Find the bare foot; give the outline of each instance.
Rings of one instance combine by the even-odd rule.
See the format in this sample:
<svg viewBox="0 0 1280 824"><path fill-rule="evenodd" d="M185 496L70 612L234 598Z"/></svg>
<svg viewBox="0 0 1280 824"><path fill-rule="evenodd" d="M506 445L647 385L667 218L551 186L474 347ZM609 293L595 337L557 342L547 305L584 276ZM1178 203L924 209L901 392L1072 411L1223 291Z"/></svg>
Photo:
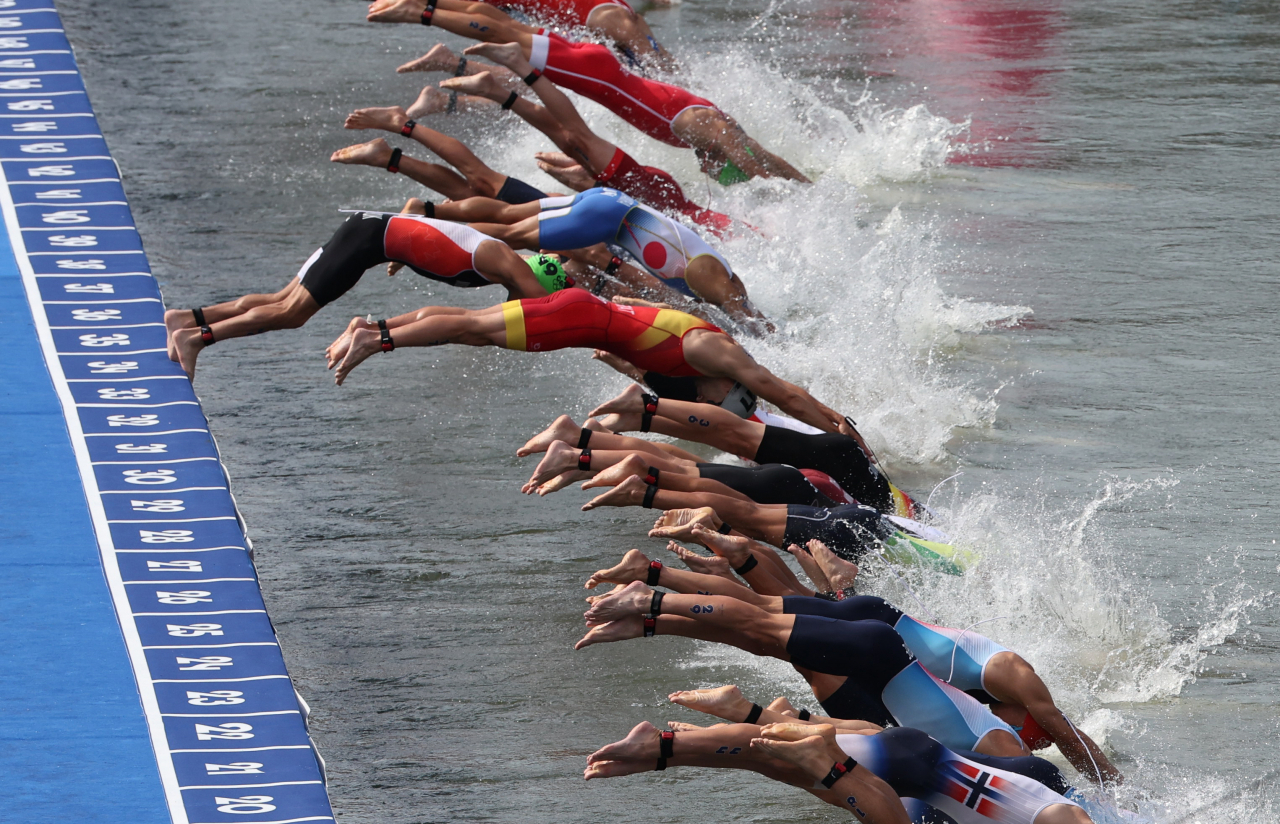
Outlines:
<svg viewBox="0 0 1280 824"><path fill-rule="evenodd" d="M828 581L831 589L835 591L850 591L854 589L859 571L858 565L840 558L836 555L822 542L815 539L808 542L807 547Z"/></svg>
<svg viewBox="0 0 1280 824"><path fill-rule="evenodd" d="M433 85L427 85L422 90L416 100L406 109L406 113L409 118L417 119L429 115L447 111L450 95Z"/></svg>
<svg viewBox="0 0 1280 824"><path fill-rule="evenodd" d="M657 728L647 722L642 722L633 728L627 736L620 741L607 745L588 756L588 767L583 775L587 779L618 776L653 770L660 754L659 734Z"/></svg>
<svg viewBox="0 0 1280 824"><path fill-rule="evenodd" d="M639 456L632 454L617 464L601 471L582 485L582 489L616 486L628 478L636 476L644 476L648 467L648 462Z"/></svg>
<svg viewBox="0 0 1280 824"><path fill-rule="evenodd" d="M377 0L368 7L366 19L371 22L398 23L420 23L422 14L427 6L427 0Z"/></svg>
<svg viewBox="0 0 1280 824"><path fill-rule="evenodd" d="M581 471L574 469L557 476L537 487L534 491L538 496L543 497L568 487L577 481L590 477L590 473Z"/></svg>
<svg viewBox="0 0 1280 824"><path fill-rule="evenodd" d="M620 563L611 568L599 570L589 577L583 588L594 589L603 583L626 584L647 579L650 563L650 559L637 549L631 549L624 556Z"/></svg>
<svg viewBox="0 0 1280 824"><path fill-rule="evenodd" d="M702 574L715 575L733 580L732 568L727 560L718 556L703 556L673 541L669 541L665 549L676 554L691 571Z"/></svg>
<svg viewBox="0 0 1280 824"><path fill-rule="evenodd" d="M639 616L648 613L655 591L637 579L625 586L604 596L597 597L584 615L587 625L591 627L611 623L632 616Z"/></svg>
<svg viewBox="0 0 1280 824"><path fill-rule="evenodd" d="M423 56L397 67L397 73L423 72L434 71L456 71L460 57L443 44L436 44Z"/></svg>
<svg viewBox="0 0 1280 824"><path fill-rule="evenodd" d="M832 724L778 723L764 726L761 731L761 737L777 740L794 742L805 740L811 737L819 737L825 745L838 751L836 740L837 728ZM833 752L833 757L838 757L840 761L847 757L842 752Z"/></svg>
<svg viewBox="0 0 1280 824"><path fill-rule="evenodd" d="M644 631L644 619L642 615L633 615L618 621L590 628L583 638L575 644L574 649L579 650L595 644L626 640L643 637Z"/></svg>
<svg viewBox="0 0 1280 824"><path fill-rule="evenodd" d="M595 179L579 162L560 152L543 153L545 152L534 153L538 167L562 184L575 191L584 191L598 184ZM609 358L617 358L606 352L607 357L600 354L600 349L592 357L608 362Z"/></svg>
<svg viewBox="0 0 1280 824"><path fill-rule="evenodd" d="M817 590L822 591L831 591L831 585L817 562L811 554L794 543L786 547L786 551L794 557L802 569L811 580Z"/></svg>
<svg viewBox="0 0 1280 824"><path fill-rule="evenodd" d="M201 329L192 327L176 330L171 336L177 357L176 358L190 379L194 380L197 357L205 345L203 341Z"/></svg>
<svg viewBox="0 0 1280 824"><path fill-rule="evenodd" d="M605 415L612 413L641 413L645 410L643 397L645 393L639 384L632 383L616 397L600 405L590 412L591 416Z"/></svg>
<svg viewBox="0 0 1280 824"><path fill-rule="evenodd" d="M656 521L654 526L648 533L650 537L660 537L693 542L698 542L693 535L693 526L700 525L712 530L718 529L722 523L711 507L666 510Z"/></svg>
<svg viewBox="0 0 1280 824"><path fill-rule="evenodd" d="M358 329L374 329L377 325L358 317L353 317L342 334L329 345L326 350L327 368L332 369L344 358L350 345L352 334Z"/></svg>
<svg viewBox="0 0 1280 824"><path fill-rule="evenodd" d="M333 162L356 165L364 165L376 167L386 167L391 157L392 149L385 139L378 138L368 142L346 147L333 152L330 159Z"/></svg>
<svg viewBox="0 0 1280 824"><path fill-rule="evenodd" d="M464 54L470 56L479 56L484 57L519 74L526 73L530 66L521 46L516 43L499 44L495 43L479 43L464 49Z"/></svg>
<svg viewBox="0 0 1280 824"><path fill-rule="evenodd" d="M621 482L618 486L586 503L580 508L585 512L599 507L608 506L624 507L629 506L638 506L642 504L647 490L647 485L642 478L633 476Z"/></svg>
<svg viewBox="0 0 1280 824"><path fill-rule="evenodd" d="M547 451L551 444L557 442L563 442L567 444L576 444L580 435L581 428L567 415L561 415L546 429L529 440L515 453L519 457L525 457L532 454Z"/></svg>
<svg viewBox="0 0 1280 824"><path fill-rule="evenodd" d="M728 685L723 687L674 692L669 695L669 700L682 706L736 723L747 717L754 704L747 700L736 686Z"/></svg>
<svg viewBox="0 0 1280 824"><path fill-rule="evenodd" d="M481 97L486 97L490 95L506 95L509 90L495 79L490 72L484 71L477 74L445 79L439 83L439 87L448 90Z"/></svg>
<svg viewBox="0 0 1280 824"><path fill-rule="evenodd" d="M335 383L341 386L352 370L367 358L381 351L381 337L378 331L367 329L357 329L352 334L348 350L339 364L335 376Z"/></svg>
<svg viewBox="0 0 1280 824"><path fill-rule="evenodd" d="M736 569L747 563L752 556L750 548L750 539L738 536L725 535L710 529L701 524L694 524L691 528L691 533L694 540L711 550L715 554L726 559L732 567Z"/></svg>
<svg viewBox="0 0 1280 824"><path fill-rule="evenodd" d="M378 129L400 134L402 128L409 118L404 108L397 106L390 107L374 107L358 109L347 116L344 122L344 128L353 130L372 129Z"/></svg>
<svg viewBox="0 0 1280 824"><path fill-rule="evenodd" d="M179 362L176 346L174 342L174 335L178 330L188 328L195 328L195 319L190 309L169 309L164 312L164 322L167 333L167 353L170 361Z"/></svg>
<svg viewBox="0 0 1280 824"><path fill-rule="evenodd" d="M539 463L528 481L522 486L521 491L526 494L532 494L537 491L539 486L552 479L576 469L581 451L562 441L555 441L549 445L545 455ZM580 474L590 477L590 472L581 472Z"/></svg>

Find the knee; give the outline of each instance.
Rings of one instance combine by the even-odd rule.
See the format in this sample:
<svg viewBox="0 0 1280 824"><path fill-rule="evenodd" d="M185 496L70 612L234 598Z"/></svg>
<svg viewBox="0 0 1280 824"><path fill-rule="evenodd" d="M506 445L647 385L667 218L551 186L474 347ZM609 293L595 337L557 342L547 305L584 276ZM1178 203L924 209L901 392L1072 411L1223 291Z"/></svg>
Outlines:
<svg viewBox="0 0 1280 824"><path fill-rule="evenodd" d="M293 303L283 307L280 318L282 328L289 329L294 329L303 326L312 315L314 313L302 303Z"/></svg>

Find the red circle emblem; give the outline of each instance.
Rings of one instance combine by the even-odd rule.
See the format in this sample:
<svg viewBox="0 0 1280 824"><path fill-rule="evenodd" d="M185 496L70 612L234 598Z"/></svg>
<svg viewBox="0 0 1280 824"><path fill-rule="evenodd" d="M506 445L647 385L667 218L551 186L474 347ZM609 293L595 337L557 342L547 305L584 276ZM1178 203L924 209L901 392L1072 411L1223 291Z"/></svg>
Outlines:
<svg viewBox="0 0 1280 824"><path fill-rule="evenodd" d="M655 241L646 245L643 250L643 259L647 266L656 270L660 270L664 266L667 261L668 255L665 245L659 242Z"/></svg>

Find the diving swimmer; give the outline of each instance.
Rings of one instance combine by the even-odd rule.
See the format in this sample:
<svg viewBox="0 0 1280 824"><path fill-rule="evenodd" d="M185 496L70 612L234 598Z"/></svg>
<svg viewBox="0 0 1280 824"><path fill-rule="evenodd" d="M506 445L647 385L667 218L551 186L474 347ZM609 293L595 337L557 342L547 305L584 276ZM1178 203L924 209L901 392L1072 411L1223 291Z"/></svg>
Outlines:
<svg viewBox="0 0 1280 824"><path fill-rule="evenodd" d="M573 347L608 350L646 369L667 374L731 378L793 416L827 432L849 432L848 421L801 388L779 378L751 358L727 333L707 321L676 310L612 303L580 289L566 289L545 298L512 301L476 311L433 306L386 321L389 347L446 345L498 346L519 351L550 351ZM347 339L340 338L328 352L330 368L337 367L336 382L341 384L355 366L379 351L391 351L375 329L356 329Z"/></svg>
<svg viewBox="0 0 1280 824"><path fill-rule="evenodd" d="M452 0L438 7L423 0L378 0L370 4L367 19L373 22L429 24L462 36L500 45L483 53L491 59L509 66L522 57L532 69L524 78L532 85L544 73L553 82L599 103L653 138L676 147L695 149L705 171L719 173L730 161L748 177L777 177L809 183L803 174L756 142L731 118L707 100L678 87L632 74L623 68L607 47L591 43L573 43L554 34L544 34L510 20L498 20L489 15L451 11L447 7ZM498 57L500 48L507 56Z"/></svg>
<svg viewBox="0 0 1280 824"><path fill-rule="evenodd" d="M190 378L194 378L197 358L202 349L220 340L300 327L319 310L351 289L368 268L390 261L402 262L424 277L459 287L504 286L512 298L539 297L549 291L531 265L502 243L468 227L409 214L359 212L349 215L328 242L307 259L297 274L281 291L271 294L249 294L235 300L201 308L165 311L169 358L180 363ZM563 272L549 271L552 261L543 256L533 259L549 284L564 283Z"/></svg>

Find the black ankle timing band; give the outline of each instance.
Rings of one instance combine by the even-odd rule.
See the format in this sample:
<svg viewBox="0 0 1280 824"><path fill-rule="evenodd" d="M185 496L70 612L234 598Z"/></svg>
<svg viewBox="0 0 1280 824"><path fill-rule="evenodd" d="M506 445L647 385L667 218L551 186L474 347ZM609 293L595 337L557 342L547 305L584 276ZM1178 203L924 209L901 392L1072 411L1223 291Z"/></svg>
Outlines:
<svg viewBox="0 0 1280 824"><path fill-rule="evenodd" d="M658 491L658 488L655 483L654 485L647 485L642 504L642 508L653 508L653 501Z"/></svg>
<svg viewBox="0 0 1280 824"><path fill-rule="evenodd" d="M519 97L518 93L514 91L511 91L509 96L506 101L501 104L501 108L504 110L510 110Z"/></svg>
<svg viewBox="0 0 1280 824"><path fill-rule="evenodd" d="M764 709L758 704L753 703L752 708L743 722L747 724L756 724L758 721Z"/></svg>
<svg viewBox="0 0 1280 824"><path fill-rule="evenodd" d="M748 560L739 567L734 568L734 572L740 576L744 575L754 569L759 563L757 558L753 555L751 555Z"/></svg>
<svg viewBox="0 0 1280 824"><path fill-rule="evenodd" d="M797 718L802 721L807 721L812 717L810 711L806 709L802 708L797 712Z"/></svg>
<svg viewBox="0 0 1280 824"><path fill-rule="evenodd" d="M205 318L202 308L197 307L191 310L193 314L196 325L200 327L204 327L208 325Z"/></svg>
<svg viewBox="0 0 1280 824"><path fill-rule="evenodd" d="M409 137L412 133L417 124L415 120L409 119L402 125L400 132L402 136Z"/></svg>
<svg viewBox="0 0 1280 824"><path fill-rule="evenodd" d="M377 324L380 331L380 341L381 351L388 352L395 350L395 344L388 329L386 319L378 320Z"/></svg>
<svg viewBox="0 0 1280 824"><path fill-rule="evenodd" d="M857 766L857 762L854 758L850 757L843 763L834 764L828 775L821 780L822 785L829 789L842 777L851 771Z"/></svg>
<svg viewBox="0 0 1280 824"><path fill-rule="evenodd" d="M649 615L655 618L661 614L661 605L665 594L664 592L655 590L652 595L650 604Z"/></svg>
<svg viewBox="0 0 1280 824"><path fill-rule="evenodd" d="M578 443L576 448L581 449L587 448L591 438L592 432L589 428L582 427Z"/></svg>
<svg viewBox="0 0 1280 824"><path fill-rule="evenodd" d="M641 432L649 432L651 427L652 420L657 411L659 399L658 396L642 393L642 397L644 404L644 411L642 412L641 427Z"/></svg>
<svg viewBox="0 0 1280 824"><path fill-rule="evenodd" d="M668 759L673 757L673 742L675 735L675 731L660 731L660 756L657 761L656 770L661 771L666 769Z"/></svg>
<svg viewBox="0 0 1280 824"><path fill-rule="evenodd" d="M662 562L655 560L650 562L646 579L646 585L650 587L657 586L660 578L663 567Z"/></svg>
<svg viewBox="0 0 1280 824"><path fill-rule="evenodd" d="M420 20L421 24L425 26L431 26L433 16L436 10L436 4L431 1L426 7L422 13Z"/></svg>
<svg viewBox="0 0 1280 824"><path fill-rule="evenodd" d="M583 449L577 460L577 467L579 471L590 471L591 467L591 449L588 447Z"/></svg>
<svg viewBox="0 0 1280 824"><path fill-rule="evenodd" d="M386 168L390 173L399 173L399 163L403 153L400 148L394 148L392 152Z"/></svg>

